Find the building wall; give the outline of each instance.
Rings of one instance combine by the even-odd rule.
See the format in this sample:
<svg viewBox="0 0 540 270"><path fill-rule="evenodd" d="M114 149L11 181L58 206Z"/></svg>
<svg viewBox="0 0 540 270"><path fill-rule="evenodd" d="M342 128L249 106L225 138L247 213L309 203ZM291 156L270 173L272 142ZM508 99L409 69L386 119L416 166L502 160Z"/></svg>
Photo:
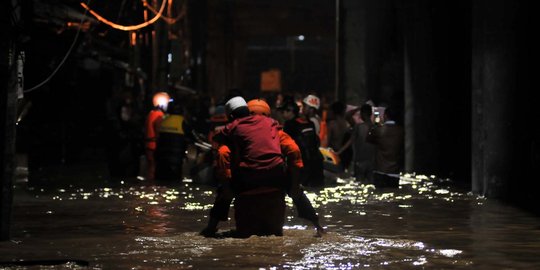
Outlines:
<svg viewBox="0 0 540 270"><path fill-rule="evenodd" d="M316 1L306 0L293 2L284 0L272 1L224 1L208 0L208 18L207 27L208 35L206 47L207 75L207 91L217 97L223 96L228 88L242 88L249 94L258 93L260 85L260 72L273 68L279 68L282 72L282 79L283 91L306 91L313 90L317 91L334 92L334 50L333 44L335 27L334 16L334 2L324 0ZM305 36L306 42L295 41L293 37ZM297 88L309 88L314 86L319 89L294 89Z"/></svg>
<svg viewBox="0 0 540 270"><path fill-rule="evenodd" d="M539 133L535 127L539 114L532 96L533 58L536 46L531 37L534 32L530 1L488 0L438 1L419 0L413 1L351 1L344 1L343 24L343 83L347 99L362 102L370 98L379 103L402 107L406 132L405 147L405 171L433 174L450 178L477 193L488 197L506 199L537 211L536 207L529 207L538 203L534 195L538 182L534 172L539 167Z"/></svg>
<svg viewBox="0 0 540 270"><path fill-rule="evenodd" d="M406 130L406 156L404 166L407 172L432 173L442 176L457 178L461 181L470 181L470 26L470 6L467 1L396 1L343 1L343 9L343 82L347 99L360 104L369 99L375 102L377 106L390 106L400 111Z"/></svg>
<svg viewBox="0 0 540 270"><path fill-rule="evenodd" d="M534 32L530 16L531 4L527 1L509 1L505 0L493 1L475 0L473 4L473 45L472 52L473 60L472 67L473 103L472 154L472 186L474 192L489 197L502 198L517 202L536 211L539 199L535 196L538 184L536 173L539 164L538 153L538 132L534 124L538 118L535 101L531 99L532 76L531 69L533 64L531 39L530 34Z"/></svg>

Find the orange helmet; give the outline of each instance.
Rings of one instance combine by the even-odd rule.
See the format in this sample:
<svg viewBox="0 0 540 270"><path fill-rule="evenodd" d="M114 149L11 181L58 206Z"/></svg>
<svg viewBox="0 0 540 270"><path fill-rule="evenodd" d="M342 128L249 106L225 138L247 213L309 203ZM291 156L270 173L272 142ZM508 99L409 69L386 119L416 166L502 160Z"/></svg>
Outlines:
<svg viewBox="0 0 540 270"><path fill-rule="evenodd" d="M250 100L247 104L250 112L252 113L261 115L270 116L271 112L270 106L269 106L267 102L262 99L252 99L254 100Z"/></svg>
<svg viewBox="0 0 540 270"><path fill-rule="evenodd" d="M153 99L153 104L155 107L159 107L163 109L164 110L166 110L170 100L170 96L165 92L158 92L154 94Z"/></svg>

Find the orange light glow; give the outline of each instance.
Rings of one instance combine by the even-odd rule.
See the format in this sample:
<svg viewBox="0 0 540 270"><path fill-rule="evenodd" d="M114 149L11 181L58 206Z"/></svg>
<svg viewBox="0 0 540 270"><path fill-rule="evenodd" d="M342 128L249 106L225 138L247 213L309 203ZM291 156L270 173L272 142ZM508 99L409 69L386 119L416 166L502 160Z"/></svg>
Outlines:
<svg viewBox="0 0 540 270"><path fill-rule="evenodd" d="M177 22L178 20L183 18L185 15L185 9L182 9L181 13L176 17L175 18L164 16L166 15L162 15L159 17L165 21L165 22L169 24L173 24ZM146 6L152 13L157 14L159 12L149 5L146 5ZM171 7L170 5L169 8Z"/></svg>
<svg viewBox="0 0 540 270"><path fill-rule="evenodd" d="M137 33L134 31L133 30L130 34L130 42L131 46L136 46L137 44Z"/></svg>
<svg viewBox="0 0 540 270"><path fill-rule="evenodd" d="M117 24L106 19L91 9L84 3L80 3L83 8L84 8L100 21L112 27L113 28L124 31L132 31L140 29L152 24L160 18L165 7L167 0L163 0L161 7L158 13L150 20L140 24L136 25L128 25L130 26L121 25Z"/></svg>

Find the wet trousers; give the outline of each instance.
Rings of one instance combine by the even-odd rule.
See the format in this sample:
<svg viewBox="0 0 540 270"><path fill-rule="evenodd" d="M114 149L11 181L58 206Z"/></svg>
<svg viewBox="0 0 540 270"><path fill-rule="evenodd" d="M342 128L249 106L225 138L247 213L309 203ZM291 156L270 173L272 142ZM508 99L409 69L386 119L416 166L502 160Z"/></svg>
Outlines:
<svg viewBox="0 0 540 270"><path fill-rule="evenodd" d="M297 212L298 217L308 220L315 224L318 224L318 216L316 212L311 203L304 192L301 190L300 194L295 196L293 194L289 194L289 195L293 200L293 204L296 206Z"/></svg>
<svg viewBox="0 0 540 270"><path fill-rule="evenodd" d="M249 195L238 195L235 199L234 207L236 224L237 236L242 238L246 238L252 235L263 236L274 235L279 236L283 236L283 227L285 219L285 204L284 193L281 191L275 191L271 192Z"/></svg>
<svg viewBox="0 0 540 270"><path fill-rule="evenodd" d="M306 195L302 189L298 194L290 194L290 185L287 191L288 195L293 199L293 203L296 207L298 217L305 219L314 223L318 223L318 216L316 212L311 203ZM217 196L213 206L210 211L210 217L214 218L221 221L227 221L230 205L234 197L228 194L224 194L222 188L218 188L217 192Z"/></svg>
<svg viewBox="0 0 540 270"><path fill-rule="evenodd" d="M154 150L147 148L146 150L147 170L147 180L152 181L154 181L155 177L156 162L155 161L155 150Z"/></svg>
<svg viewBox="0 0 540 270"><path fill-rule="evenodd" d="M395 176L390 175L378 172L373 172L373 177L374 185L379 188L395 188L399 187L399 179L400 181L399 175Z"/></svg>
<svg viewBox="0 0 540 270"><path fill-rule="evenodd" d="M323 160L321 155L320 157L316 157L309 160L304 160L304 167L301 174L301 184L305 186L316 187L320 187L324 186L325 182L324 183Z"/></svg>

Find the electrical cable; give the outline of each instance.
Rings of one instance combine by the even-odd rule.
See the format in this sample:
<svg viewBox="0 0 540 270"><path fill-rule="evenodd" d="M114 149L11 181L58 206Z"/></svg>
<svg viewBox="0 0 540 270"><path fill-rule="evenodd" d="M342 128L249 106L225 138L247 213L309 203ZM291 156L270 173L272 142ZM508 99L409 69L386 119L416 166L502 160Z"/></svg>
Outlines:
<svg viewBox="0 0 540 270"><path fill-rule="evenodd" d="M49 77L47 77L44 81L29 89L27 89L22 92L27 93L28 93L35 90L39 88L48 82L58 71L63 65L71 53L74 47L79 36L80 32L82 28L83 22L86 17L87 11L85 11L83 15L79 24L79 27L72 43L66 54L62 60L58 65L55 70L51 73ZM89 4L91 0L88 0L87 3Z"/></svg>
<svg viewBox="0 0 540 270"><path fill-rule="evenodd" d="M185 15L185 9L182 9L181 13L176 17L174 18L163 15L160 16L161 20L162 19L169 24L173 24L177 22L178 20L183 18ZM157 14L158 14L158 11L149 5L145 5L147 9L149 9L152 13Z"/></svg>
<svg viewBox="0 0 540 270"><path fill-rule="evenodd" d="M112 27L113 28L124 31L132 31L140 29L152 24L160 18L162 14L166 4L167 0L163 0L161 7L158 14L150 20L137 25L121 25L110 21L103 17L93 10L89 8L89 6L84 3L80 3L83 8L84 8L100 21ZM146 3L145 1L145 5L147 5Z"/></svg>
<svg viewBox="0 0 540 270"><path fill-rule="evenodd" d="M98 14L96 12L89 8L90 0L88 0L87 3L80 3L83 8L85 8L85 11L82 17L75 37L71 45L66 54L62 60L56 68L44 81L29 89L26 89L22 92L27 93L34 91L39 88L48 82L49 82L63 65L71 53L75 45L81 31L84 19L86 18L86 14L89 12L100 21L116 29L127 31L131 31L140 29L154 23L158 19L162 16L162 13L165 7L167 0L163 0L162 4L158 13L155 17L150 20L143 23L137 25L127 26L119 25L109 21Z"/></svg>

